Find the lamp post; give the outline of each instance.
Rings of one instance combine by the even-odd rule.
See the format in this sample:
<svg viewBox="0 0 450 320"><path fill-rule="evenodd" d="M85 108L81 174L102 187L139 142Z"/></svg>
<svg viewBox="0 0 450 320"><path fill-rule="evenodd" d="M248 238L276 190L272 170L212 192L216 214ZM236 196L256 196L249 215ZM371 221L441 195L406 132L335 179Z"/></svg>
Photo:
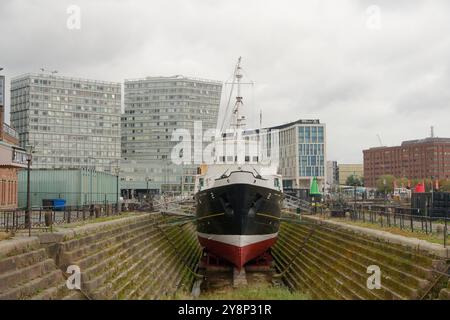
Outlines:
<svg viewBox="0 0 450 320"><path fill-rule="evenodd" d="M434 208L434 202L433 204L434 200L434 176L431 176L431 204L430 208L431 206L431 211L430 216L434 215L433 214Z"/></svg>
<svg viewBox="0 0 450 320"><path fill-rule="evenodd" d="M25 226L30 229L31 227L31 204L30 183L30 175L31 169L32 157L33 147L29 146L27 151L28 151L26 155L27 167L27 192L26 209L25 222Z"/></svg>
<svg viewBox="0 0 450 320"><path fill-rule="evenodd" d="M93 203L93 175L95 171L96 167L95 168L95 158L90 156L86 159L88 159L88 167L90 168L89 172L90 170L90 205L94 204ZM93 165L91 165L91 160L94 160L94 161Z"/></svg>
<svg viewBox="0 0 450 320"><path fill-rule="evenodd" d="M120 188L119 187L119 182L120 168L119 161L117 161L117 166L115 167L116 179L116 199L117 203L116 204L116 210L118 214L120 208L119 201L120 198L119 197Z"/></svg>
<svg viewBox="0 0 450 320"><path fill-rule="evenodd" d="M149 182L153 180L152 179L148 177L146 177L146 184L147 198L147 202L149 198Z"/></svg>

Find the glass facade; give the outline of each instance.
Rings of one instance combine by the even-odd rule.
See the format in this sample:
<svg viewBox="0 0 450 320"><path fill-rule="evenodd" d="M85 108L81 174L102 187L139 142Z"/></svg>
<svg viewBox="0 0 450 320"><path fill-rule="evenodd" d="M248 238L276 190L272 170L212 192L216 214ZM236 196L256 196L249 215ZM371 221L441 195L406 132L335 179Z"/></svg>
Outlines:
<svg viewBox="0 0 450 320"><path fill-rule="evenodd" d="M216 128L222 87L221 83L217 81L198 79L179 76L172 77L148 77L143 79L125 80L125 113L122 117L121 126L122 138L122 157L126 160L135 160L148 163L152 167L168 168L164 172L156 170L150 174L153 180L161 182L161 190L176 191L180 190L182 185L185 192L193 188L197 165L185 166L182 170L174 165L170 160L172 149L179 141L171 141L174 129L187 129L193 136L194 130L194 121L201 121L203 131ZM140 169L136 168L134 173L129 172L122 175L135 180L138 186L147 176L138 174Z"/></svg>
<svg viewBox="0 0 450 320"><path fill-rule="evenodd" d="M298 126L298 141L299 163L299 177L321 177L325 176L325 149L324 126Z"/></svg>
<svg viewBox="0 0 450 320"><path fill-rule="evenodd" d="M11 124L18 132L21 147L34 146L33 168L90 168L100 171L113 172L120 159L120 125L121 103L121 83L79 79L42 74L28 74L11 80Z"/></svg>
<svg viewBox="0 0 450 320"><path fill-rule="evenodd" d="M320 187L325 184L326 169L325 165L326 161L326 125L322 123L317 119L299 119L299 120L270 128L271 131L275 129L279 131L279 155L280 159L279 164L279 172L283 177L283 186L287 189L309 189L312 177L316 177Z"/></svg>

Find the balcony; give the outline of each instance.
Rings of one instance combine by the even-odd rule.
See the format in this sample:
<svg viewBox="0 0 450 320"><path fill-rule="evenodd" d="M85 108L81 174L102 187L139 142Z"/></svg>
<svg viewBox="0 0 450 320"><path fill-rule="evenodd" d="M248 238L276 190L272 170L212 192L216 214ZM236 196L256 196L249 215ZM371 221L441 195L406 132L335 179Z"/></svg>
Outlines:
<svg viewBox="0 0 450 320"><path fill-rule="evenodd" d="M14 146L3 141L0 141L0 167L8 167L23 168L27 167L26 154L25 150Z"/></svg>
<svg viewBox="0 0 450 320"><path fill-rule="evenodd" d="M5 123L3 125L3 129L4 133L5 133L10 136L18 140L19 139L19 135L16 130L11 127Z"/></svg>

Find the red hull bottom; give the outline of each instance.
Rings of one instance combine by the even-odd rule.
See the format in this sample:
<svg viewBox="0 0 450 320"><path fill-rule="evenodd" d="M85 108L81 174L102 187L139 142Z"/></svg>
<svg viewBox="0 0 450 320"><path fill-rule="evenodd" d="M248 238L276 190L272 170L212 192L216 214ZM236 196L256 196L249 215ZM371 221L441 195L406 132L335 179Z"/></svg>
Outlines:
<svg viewBox="0 0 450 320"><path fill-rule="evenodd" d="M198 236L200 244L204 247L210 252L217 256L221 257L235 265L236 267L241 268L249 261L261 255L267 251L276 241L276 237L242 246L238 246L214 240Z"/></svg>

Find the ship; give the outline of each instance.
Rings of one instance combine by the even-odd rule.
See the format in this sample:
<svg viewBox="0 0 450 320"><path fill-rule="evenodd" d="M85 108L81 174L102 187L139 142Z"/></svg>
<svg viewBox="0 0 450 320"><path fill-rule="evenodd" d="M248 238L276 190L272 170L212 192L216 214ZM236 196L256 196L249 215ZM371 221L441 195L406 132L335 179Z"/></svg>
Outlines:
<svg viewBox="0 0 450 320"><path fill-rule="evenodd" d="M219 137L214 144L211 163L201 165L196 176L194 197L196 205L197 234L199 242L207 254L223 259L240 269L247 263L269 252L276 241L279 230L281 210L283 201L282 177L277 172L277 165L270 161L263 161L264 146L266 142L261 142L262 132L257 130L249 130L243 129L245 117L240 115L240 109L243 105L243 98L241 94L241 83L242 75L241 58L239 58L234 71L234 82L237 86L237 94L231 118L230 128L225 132L221 132Z"/></svg>

